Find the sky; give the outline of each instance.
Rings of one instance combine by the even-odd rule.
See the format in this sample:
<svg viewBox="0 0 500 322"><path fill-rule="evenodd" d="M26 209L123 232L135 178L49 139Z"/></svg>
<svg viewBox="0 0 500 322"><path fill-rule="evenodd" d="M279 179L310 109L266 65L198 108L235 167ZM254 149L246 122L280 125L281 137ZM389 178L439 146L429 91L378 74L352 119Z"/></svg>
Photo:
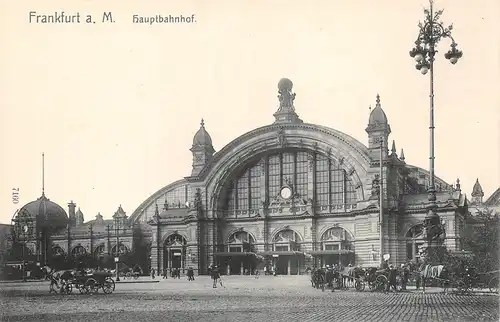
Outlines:
<svg viewBox="0 0 500 322"><path fill-rule="evenodd" d="M392 130L390 141L395 140L398 153L403 147L407 163L428 169L429 147L429 75L421 76L408 52L413 46L427 1L367 0L266 1L262 0L164 1L22 1L7 0L0 3L0 104L1 139L0 178L0 223L9 223L16 210L26 203L40 197L42 188L42 151L45 155L45 195L67 210L67 203L73 199L89 221L99 212L109 219L121 204L129 216L147 197L168 184L189 175L193 156L189 150L202 118L217 150L247 131L272 123L278 106L277 83L284 76L294 82L296 112L306 122L327 126L349 134L367 146L368 138L366 132L370 105L374 106L377 93ZM439 45L435 68L436 175L450 183L459 178L464 192L469 195L478 177L487 198L500 186L500 2L496 0L436 0L435 7L445 9L442 18L445 25L454 24L453 35L464 55L455 66L443 58L451 42L445 38ZM49 14L60 10L94 15L97 24L29 24L29 11ZM196 15L196 24L132 24L134 15ZM101 23L102 13L112 11L114 23ZM19 188L19 204L12 202L12 188Z"/></svg>

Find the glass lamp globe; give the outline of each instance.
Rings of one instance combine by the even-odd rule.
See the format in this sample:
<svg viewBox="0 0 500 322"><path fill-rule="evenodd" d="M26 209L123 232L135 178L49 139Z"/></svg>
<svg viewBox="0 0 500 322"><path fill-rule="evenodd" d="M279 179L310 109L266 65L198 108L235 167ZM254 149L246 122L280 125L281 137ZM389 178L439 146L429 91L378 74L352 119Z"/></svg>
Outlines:
<svg viewBox="0 0 500 322"><path fill-rule="evenodd" d="M428 67L425 66L420 69L420 70L423 75L427 74L428 70Z"/></svg>
<svg viewBox="0 0 500 322"><path fill-rule="evenodd" d="M458 60L458 58L456 57L452 57L448 60L453 64L456 64Z"/></svg>
<svg viewBox="0 0 500 322"><path fill-rule="evenodd" d="M418 62L422 61L423 57L423 55L419 53L420 54L415 55L415 60Z"/></svg>

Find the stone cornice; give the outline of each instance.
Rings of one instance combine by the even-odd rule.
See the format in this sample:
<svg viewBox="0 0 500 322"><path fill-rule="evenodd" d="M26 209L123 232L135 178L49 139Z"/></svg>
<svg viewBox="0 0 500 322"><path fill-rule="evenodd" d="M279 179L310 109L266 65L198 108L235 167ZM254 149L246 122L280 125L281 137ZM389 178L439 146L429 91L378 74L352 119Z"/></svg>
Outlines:
<svg viewBox="0 0 500 322"><path fill-rule="evenodd" d="M368 148L354 138L344 133L330 128L318 125L306 123L301 123L299 124L275 124L264 126L248 132L244 134L232 141L215 154L213 161L203 169L197 177L190 177L191 180L203 180L209 171L223 158L229 154L238 146L254 138L270 133L278 131L280 128L287 129L293 129L311 132L318 132L334 138L337 141L341 142L361 156L366 163L370 163L370 158L368 152Z"/></svg>

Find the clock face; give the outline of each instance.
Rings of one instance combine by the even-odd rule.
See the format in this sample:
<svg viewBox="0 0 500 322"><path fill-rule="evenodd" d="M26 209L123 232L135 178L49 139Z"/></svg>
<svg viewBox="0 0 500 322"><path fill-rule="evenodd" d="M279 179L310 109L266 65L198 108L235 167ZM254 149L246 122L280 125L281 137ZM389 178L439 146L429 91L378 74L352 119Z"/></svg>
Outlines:
<svg viewBox="0 0 500 322"><path fill-rule="evenodd" d="M292 192L290 188L288 187L283 187L280 192L280 196L284 199L288 199L292 196Z"/></svg>

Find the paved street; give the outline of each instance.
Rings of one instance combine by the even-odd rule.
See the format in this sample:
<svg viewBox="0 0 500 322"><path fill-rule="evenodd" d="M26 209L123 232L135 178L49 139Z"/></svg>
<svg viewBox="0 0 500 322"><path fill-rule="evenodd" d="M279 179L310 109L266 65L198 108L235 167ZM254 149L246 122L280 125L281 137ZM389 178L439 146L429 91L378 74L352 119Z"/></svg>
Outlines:
<svg viewBox="0 0 500 322"><path fill-rule="evenodd" d="M82 295L78 294L66 295L48 295L48 282L14 283L0 283L2 300L0 304L1 321L245 321L329 321L333 319L347 321L499 321L499 295L474 295L470 296L446 295L437 292L425 294L415 292L382 294L376 293L347 291L323 292L311 288L308 276L262 276L258 279L248 276L223 277L225 287L212 288L210 278L203 276L192 282L184 280L161 280L157 283L118 283L113 294ZM151 280L142 277L141 281Z"/></svg>

